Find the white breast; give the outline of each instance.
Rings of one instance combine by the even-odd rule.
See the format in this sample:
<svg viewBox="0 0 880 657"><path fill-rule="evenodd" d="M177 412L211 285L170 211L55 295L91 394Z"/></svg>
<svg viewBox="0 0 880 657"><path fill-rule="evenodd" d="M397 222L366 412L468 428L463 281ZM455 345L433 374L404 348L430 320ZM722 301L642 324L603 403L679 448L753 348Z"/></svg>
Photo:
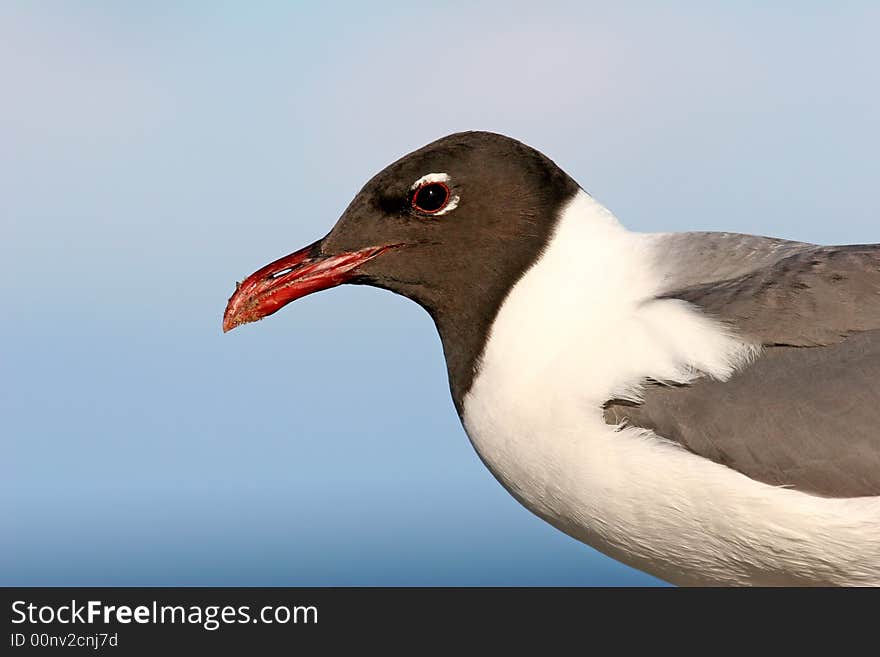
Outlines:
<svg viewBox="0 0 880 657"><path fill-rule="evenodd" d="M758 353L757 347L742 342L686 303L673 300L652 300L657 291L657 236L627 232L606 209L581 191L565 208L554 236L542 257L517 283L497 314L474 383L464 401L464 425L473 444L494 475L523 505L558 528L617 559L677 584L880 584L880 498L827 499L764 484L684 450L647 431L606 425L601 405L610 398L637 398L644 379L684 383L702 375L724 380Z"/></svg>

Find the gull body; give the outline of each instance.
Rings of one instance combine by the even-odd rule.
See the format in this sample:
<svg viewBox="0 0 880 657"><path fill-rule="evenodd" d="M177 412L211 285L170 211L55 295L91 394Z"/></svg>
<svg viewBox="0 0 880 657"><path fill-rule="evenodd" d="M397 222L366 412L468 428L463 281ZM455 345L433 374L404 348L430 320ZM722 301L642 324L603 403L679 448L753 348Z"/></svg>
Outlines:
<svg viewBox="0 0 880 657"><path fill-rule="evenodd" d="M674 583L692 585L880 585L880 246L828 247L732 233L638 233L630 231L544 155L510 138L476 131L448 136L400 159L367 183L326 238L264 267L242 282L226 307L224 330L264 317L304 294L345 282L376 285L411 298L432 314L443 344L453 399L467 434L483 462L514 498L553 526L619 560Z"/></svg>

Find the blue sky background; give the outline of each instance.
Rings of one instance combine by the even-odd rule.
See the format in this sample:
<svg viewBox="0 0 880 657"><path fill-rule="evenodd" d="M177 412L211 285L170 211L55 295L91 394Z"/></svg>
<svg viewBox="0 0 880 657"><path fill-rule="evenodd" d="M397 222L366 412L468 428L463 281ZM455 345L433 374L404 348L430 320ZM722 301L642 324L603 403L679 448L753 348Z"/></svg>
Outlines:
<svg viewBox="0 0 880 657"><path fill-rule="evenodd" d="M0 7L0 289L6 316L0 327L0 585L188 585L653 584L657 581L618 564L552 529L520 507L486 471L468 444L449 397L439 341L427 314L404 299L370 288L342 288L302 300L265 322L222 336L219 319L235 279L325 233L363 183L385 164L439 136L466 128L506 132L546 152L634 230L734 230L828 243L880 241L876 194L880 145L880 5L873 2L705 3L430 3L4 2Z"/></svg>

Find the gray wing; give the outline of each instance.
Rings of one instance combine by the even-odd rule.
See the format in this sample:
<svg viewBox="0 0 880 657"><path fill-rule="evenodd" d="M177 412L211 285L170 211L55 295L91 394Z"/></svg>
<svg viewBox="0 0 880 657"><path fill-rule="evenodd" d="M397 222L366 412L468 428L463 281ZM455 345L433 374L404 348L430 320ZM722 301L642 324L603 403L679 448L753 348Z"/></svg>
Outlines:
<svg viewBox="0 0 880 657"><path fill-rule="evenodd" d="M662 296L668 298L677 298L693 303L712 315L731 324L743 335L765 344L808 346L833 344L856 332L880 328L880 244L830 247L812 247L781 258L768 265L732 278L711 281L676 289Z"/></svg>
<svg viewBox="0 0 880 657"><path fill-rule="evenodd" d="M748 249L750 261L733 266L717 253L719 264L699 270L700 282L675 288L662 297L684 299L766 347L761 357L725 382L702 379L691 385L675 387L648 386L643 403L611 401L606 405L606 421L648 428L694 452L764 482L831 497L880 495L880 245L823 247L747 237L755 241ZM683 277L679 274L668 279L680 285ZM719 280L718 272L735 274ZM692 235L697 244L704 236Z"/></svg>

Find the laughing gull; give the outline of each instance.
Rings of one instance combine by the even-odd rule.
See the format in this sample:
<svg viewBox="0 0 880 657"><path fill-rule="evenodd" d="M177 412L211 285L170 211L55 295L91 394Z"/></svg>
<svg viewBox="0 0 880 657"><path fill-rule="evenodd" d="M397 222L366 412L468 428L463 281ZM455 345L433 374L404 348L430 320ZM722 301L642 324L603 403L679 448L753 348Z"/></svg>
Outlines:
<svg viewBox="0 0 880 657"><path fill-rule="evenodd" d="M453 400L465 430L482 461L514 498L551 525L616 559L673 583L689 585L880 585L880 245L830 247L733 233L632 233L545 155L515 140L493 133L467 132L444 137L393 163L365 184L326 237L255 272L236 287L224 313L223 331L269 316L296 298L343 283L369 284L404 295L428 310L441 337Z"/></svg>

